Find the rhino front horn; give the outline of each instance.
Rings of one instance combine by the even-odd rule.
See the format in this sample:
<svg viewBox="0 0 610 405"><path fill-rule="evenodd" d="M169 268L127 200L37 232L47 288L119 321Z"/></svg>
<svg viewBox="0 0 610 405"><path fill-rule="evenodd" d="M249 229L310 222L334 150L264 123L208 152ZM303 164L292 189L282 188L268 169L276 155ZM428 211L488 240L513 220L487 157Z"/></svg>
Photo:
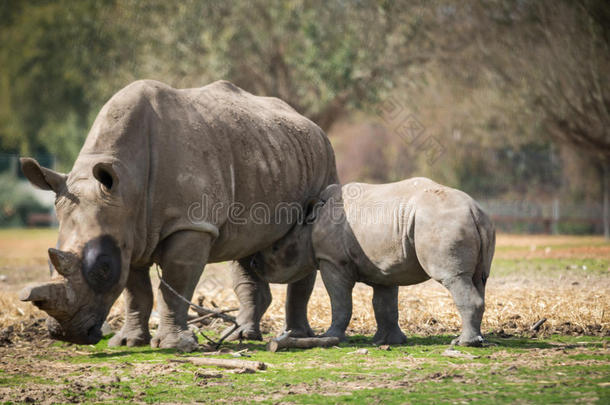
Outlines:
<svg viewBox="0 0 610 405"><path fill-rule="evenodd" d="M49 248L48 251L49 257L54 267L58 273L64 276L68 276L74 272L78 259L76 255L70 252L67 252L52 248Z"/></svg>
<svg viewBox="0 0 610 405"><path fill-rule="evenodd" d="M21 301L48 302L48 301L55 302L60 299L62 295L65 295L65 288L62 284L56 283L46 283L37 285L25 287L19 292L18 297Z"/></svg>

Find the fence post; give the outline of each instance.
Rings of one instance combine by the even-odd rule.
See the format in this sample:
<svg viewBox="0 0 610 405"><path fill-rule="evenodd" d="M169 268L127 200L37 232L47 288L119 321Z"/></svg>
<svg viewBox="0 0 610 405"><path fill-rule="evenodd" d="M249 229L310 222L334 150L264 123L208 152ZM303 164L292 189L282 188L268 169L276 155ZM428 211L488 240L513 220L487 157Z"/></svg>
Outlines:
<svg viewBox="0 0 610 405"><path fill-rule="evenodd" d="M602 187L604 195L603 198L604 199L602 208L604 212L603 214L604 228L604 237L608 240L610 240L610 189L610 162L607 161L602 164L604 165L602 177L603 182Z"/></svg>
<svg viewBox="0 0 610 405"><path fill-rule="evenodd" d="M16 155L9 155L10 166L9 171L10 175L14 177L18 177L18 165L19 167L18 160L18 156Z"/></svg>
<svg viewBox="0 0 610 405"><path fill-rule="evenodd" d="M560 209L559 200L556 196L553 200L552 205L552 219L551 232L555 235L559 233L558 227L560 216Z"/></svg>

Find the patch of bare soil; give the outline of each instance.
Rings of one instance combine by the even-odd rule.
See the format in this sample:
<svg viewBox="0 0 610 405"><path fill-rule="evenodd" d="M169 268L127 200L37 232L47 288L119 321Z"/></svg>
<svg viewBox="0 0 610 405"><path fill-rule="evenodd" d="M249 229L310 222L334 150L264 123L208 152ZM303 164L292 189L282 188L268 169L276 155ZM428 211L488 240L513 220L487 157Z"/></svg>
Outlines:
<svg viewBox="0 0 610 405"><path fill-rule="evenodd" d="M94 374L93 366L73 364L61 361L46 360L47 358L64 360L69 357L81 354L75 347L68 348L48 347L53 342L46 337L46 330L40 324L40 320L27 325L21 331L21 325L15 325L12 331L4 330L4 334L8 336L11 342L8 346L0 346L0 368L6 375L15 377L17 381L9 386L0 387L0 402L40 403L45 404L61 402L82 402L85 392L92 385L87 383L88 377L91 382L100 380L99 372ZM73 394L79 392L84 395L79 398ZM44 383L53 380L52 384Z"/></svg>
<svg viewBox="0 0 610 405"><path fill-rule="evenodd" d="M45 318L36 318L22 321L12 325L7 326L0 330L0 347L13 347L13 346L36 342L37 345L48 346L53 342L49 336L45 324Z"/></svg>

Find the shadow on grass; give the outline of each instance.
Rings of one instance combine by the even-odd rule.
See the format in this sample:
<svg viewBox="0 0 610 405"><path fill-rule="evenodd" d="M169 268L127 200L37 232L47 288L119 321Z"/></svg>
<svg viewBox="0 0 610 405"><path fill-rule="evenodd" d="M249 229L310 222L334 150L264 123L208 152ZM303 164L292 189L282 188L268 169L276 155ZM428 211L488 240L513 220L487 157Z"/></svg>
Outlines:
<svg viewBox="0 0 610 405"><path fill-rule="evenodd" d="M94 352L89 355L89 357L99 359L111 358L125 356L129 356L147 354L166 354L170 355L175 354L180 354L180 352L174 349L162 349L154 348L134 350L124 350L118 351L112 350L105 348L103 352Z"/></svg>
<svg viewBox="0 0 610 405"><path fill-rule="evenodd" d="M545 349L555 347L546 342L524 337L513 336L509 337L503 337L493 334L489 334L485 336L489 344L483 347L495 346L518 349ZM407 337L407 343L399 346L409 347L410 346L433 346L444 345L449 346L456 335L445 335L423 336L412 335ZM342 344L348 346L352 345L360 347L374 347L372 337L361 335L355 335L350 337Z"/></svg>
<svg viewBox="0 0 610 405"><path fill-rule="evenodd" d="M247 349L250 351L267 351L266 347L267 343L266 341L241 341L243 342L235 341L230 342L222 343L222 347L237 351Z"/></svg>
<svg viewBox="0 0 610 405"><path fill-rule="evenodd" d="M503 337L493 334L487 334L486 338L489 344L484 346L485 348L494 347L499 347L515 349L547 349L555 346L544 341L519 336ZM102 352L94 352L90 354L90 358L101 359L106 359L126 356L163 354L170 355L181 355L182 353L173 349L161 349L145 348L118 350L114 350L104 347ZM407 337L407 343L396 347L433 346L450 346L451 342L455 337L455 335L445 335L423 336L412 335ZM266 351L267 341L242 341L224 342L222 348L238 351L246 349L250 351ZM358 335L348 336L347 341L341 343L340 347L367 348L373 348L377 347L373 343L372 336ZM304 351L308 349L291 349L291 351ZM192 353L196 355L197 351ZM265 339L269 340L270 336Z"/></svg>

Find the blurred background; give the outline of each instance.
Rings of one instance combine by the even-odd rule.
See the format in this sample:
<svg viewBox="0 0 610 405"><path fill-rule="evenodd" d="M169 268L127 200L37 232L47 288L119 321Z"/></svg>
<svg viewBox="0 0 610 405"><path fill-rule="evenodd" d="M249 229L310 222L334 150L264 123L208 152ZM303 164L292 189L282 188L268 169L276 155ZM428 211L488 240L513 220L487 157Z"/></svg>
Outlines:
<svg viewBox="0 0 610 405"><path fill-rule="evenodd" d="M603 234L609 237L610 137L610 3L604 0L374 1L315 0L187 1L1 0L0 9L0 227L53 226L52 193L33 190L20 175L18 156L34 156L45 166L68 172L99 109L114 93L132 81L145 78L159 80L179 88L200 86L224 78L257 95L278 96L324 129L334 145L341 181L388 182L421 175L472 194L489 211L501 232Z"/></svg>

